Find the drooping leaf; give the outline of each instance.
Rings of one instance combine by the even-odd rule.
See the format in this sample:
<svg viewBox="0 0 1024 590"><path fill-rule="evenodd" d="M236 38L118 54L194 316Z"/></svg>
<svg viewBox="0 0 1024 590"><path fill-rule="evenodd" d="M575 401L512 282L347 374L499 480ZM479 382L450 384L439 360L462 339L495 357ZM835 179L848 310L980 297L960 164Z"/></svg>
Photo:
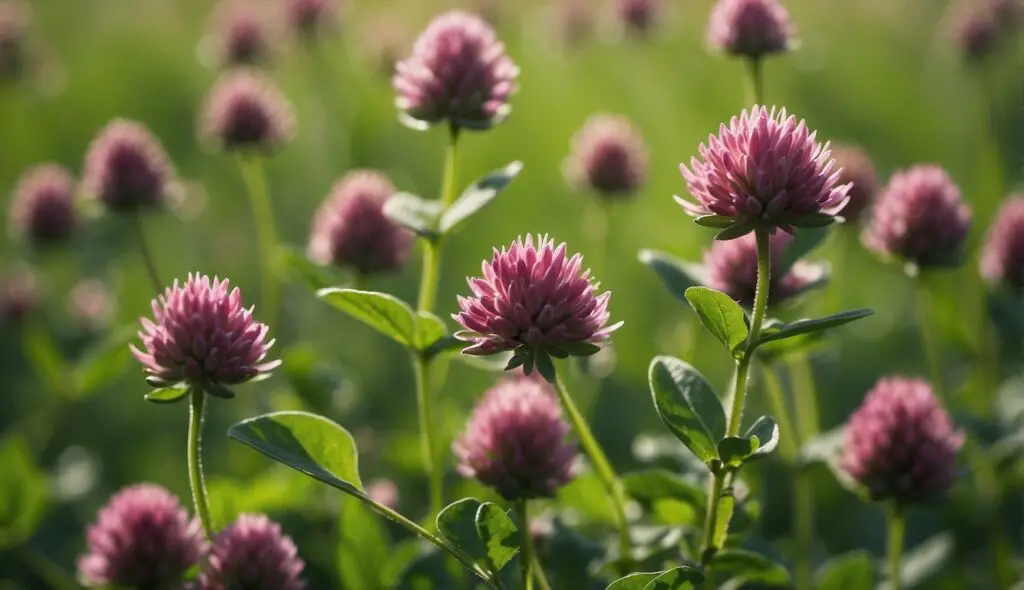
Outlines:
<svg viewBox="0 0 1024 590"><path fill-rule="evenodd" d="M481 505L477 511L476 518L476 528L478 536L485 546L488 560L494 571L501 571L509 561L513 559L520 549L520 532L507 513L495 504L488 502Z"/></svg>
<svg viewBox="0 0 1024 590"><path fill-rule="evenodd" d="M733 218L725 216L712 214L710 215L702 215L693 219L695 224L705 227L723 229L731 226L734 222Z"/></svg>
<svg viewBox="0 0 1024 590"><path fill-rule="evenodd" d="M471 216L488 204L513 181L523 168L522 162L517 161L509 164L503 168L493 171L477 181L464 191L460 197L440 216L439 228L442 235L449 233Z"/></svg>
<svg viewBox="0 0 1024 590"><path fill-rule="evenodd" d="M437 528L450 542L470 560L480 566L484 571L495 573L499 571L518 553L519 547L517 540L518 529L505 512L493 504L481 502L472 498L466 498L455 502L444 508L437 516Z"/></svg>
<svg viewBox="0 0 1024 590"><path fill-rule="evenodd" d="M740 358L743 353L743 346L746 342L749 332L744 311L733 299L724 293L705 287L692 287L686 290L685 297L696 312L703 326L722 343L735 358Z"/></svg>
<svg viewBox="0 0 1024 590"><path fill-rule="evenodd" d="M739 588L747 584L755 584L773 587L780 587L790 585L790 576L788 570L783 566L758 553L743 549L726 548L716 554L711 562L711 567L716 576L724 576L729 580L721 587Z"/></svg>
<svg viewBox="0 0 1024 590"><path fill-rule="evenodd" d="M771 418L766 416L762 416L755 421L745 434L745 438L751 439L756 437L758 444L756 448L747 461L754 460L766 456L775 450L778 445L780 433L779 428L775 421Z"/></svg>
<svg viewBox="0 0 1024 590"><path fill-rule="evenodd" d="M800 335L823 331L836 327L873 315L873 310L867 309L860 309L832 315L824 318L799 320L783 325L779 330L768 333L761 336L755 346Z"/></svg>
<svg viewBox="0 0 1024 590"><path fill-rule="evenodd" d="M380 520L371 514L362 503L353 498L347 498L343 501L338 522L339 539L337 553L337 570L344 587L371 590L383 589L382 574L385 570L389 557L390 540Z"/></svg>
<svg viewBox="0 0 1024 590"><path fill-rule="evenodd" d="M399 299L387 293L330 288L318 291L317 296L329 304L364 323L407 347L414 347L416 334L416 317L411 307Z"/></svg>
<svg viewBox="0 0 1024 590"><path fill-rule="evenodd" d="M717 446L720 459L724 465L735 468L740 466L752 456L758 448L759 442L756 437L752 438L732 436L728 436L723 438L719 441Z"/></svg>
<svg viewBox="0 0 1024 590"><path fill-rule="evenodd" d="M167 387L159 388L152 390L144 396L144 399L152 403L167 404L181 401L191 392L191 386L185 382L181 382Z"/></svg>
<svg viewBox="0 0 1024 590"><path fill-rule="evenodd" d="M833 558L822 565L816 573L816 582L815 587L821 590L845 590L859 588L874 589L877 582L877 573L875 561L867 551L854 551Z"/></svg>
<svg viewBox="0 0 1024 590"><path fill-rule="evenodd" d="M384 215L394 222L405 227L425 239L433 241L439 237L438 226L442 208L442 204L438 201L423 199L410 193L400 192L391 196L384 204L383 211Z"/></svg>
<svg viewBox="0 0 1024 590"><path fill-rule="evenodd" d="M123 374L131 359L128 343L134 338L138 328L133 324L114 331L111 336L89 349L86 353L74 366L71 377L74 387L74 394L78 397L84 396L94 392L112 383Z"/></svg>
<svg viewBox="0 0 1024 590"><path fill-rule="evenodd" d="M37 465L31 453L28 441L19 436L8 436L0 442L0 504L0 549L13 548L25 542L36 530L47 508L49 491L45 475Z"/></svg>
<svg viewBox="0 0 1024 590"><path fill-rule="evenodd" d="M706 463L718 457L717 442L725 435L725 415L720 401L710 385L696 369L681 360L665 356L659 356L652 360L649 371L649 381L655 405L664 423L675 436L702 461Z"/></svg>
<svg viewBox="0 0 1024 590"><path fill-rule="evenodd" d="M352 283L352 277L337 270L333 267L320 265L312 262L304 251L294 246L288 245L280 245L276 254L276 267L281 275L290 276L306 285L315 292L321 289L332 287L343 287Z"/></svg>
<svg viewBox="0 0 1024 590"><path fill-rule="evenodd" d="M671 295L682 302L687 303L685 295L686 290L692 287L704 285L706 281L706 270L700 265L683 261L667 253L654 250L640 250L638 257L641 262L653 270Z"/></svg>

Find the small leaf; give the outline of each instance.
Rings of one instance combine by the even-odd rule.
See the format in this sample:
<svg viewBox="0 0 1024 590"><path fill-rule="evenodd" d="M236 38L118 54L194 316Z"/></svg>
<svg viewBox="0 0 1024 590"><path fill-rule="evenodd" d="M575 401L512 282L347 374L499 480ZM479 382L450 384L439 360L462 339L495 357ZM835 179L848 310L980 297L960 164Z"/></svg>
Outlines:
<svg viewBox="0 0 1024 590"><path fill-rule="evenodd" d="M819 590L846 590L863 588L868 589L874 589L877 582L877 573L874 558L866 551L860 550L847 553L831 559L822 565L817 571L815 588Z"/></svg>
<svg viewBox="0 0 1024 590"><path fill-rule="evenodd" d="M686 302L685 291L691 287L700 286L706 283L706 270L700 265L683 261L669 254L653 250L640 250L638 257L641 262L654 271L671 295L680 301Z"/></svg>
<svg viewBox="0 0 1024 590"><path fill-rule="evenodd" d="M544 351L536 351L534 358L537 370L545 380L552 384L554 384L556 380L556 372L554 364L550 356Z"/></svg>
<svg viewBox="0 0 1024 590"><path fill-rule="evenodd" d="M410 306L396 297L386 293L330 288L318 291L317 296L336 308L359 320L407 347L414 347L416 332L416 321L414 313Z"/></svg>
<svg viewBox="0 0 1024 590"><path fill-rule="evenodd" d="M188 383L183 382L166 387L155 389L145 395L144 399L152 403L165 404L174 403L180 401L190 393L190 387Z"/></svg>
<svg viewBox="0 0 1024 590"><path fill-rule="evenodd" d="M133 324L114 331L112 335L97 345L91 348L75 366L72 372L75 395L82 396L96 391L112 383L123 374L131 358L130 352L127 345L135 337L138 327Z"/></svg>
<svg viewBox="0 0 1024 590"><path fill-rule="evenodd" d="M763 335L754 346L805 334L819 332L846 324L853 321L873 315L874 311L869 309L861 309L841 313L818 319L804 319L783 325L778 331Z"/></svg>
<svg viewBox="0 0 1024 590"><path fill-rule="evenodd" d="M496 573L518 553L519 547L516 541L518 530L507 514L494 504L484 503L472 498L466 498L455 502L444 508L437 516L437 528L451 543L471 561L479 565L484 571Z"/></svg>
<svg viewBox="0 0 1024 590"><path fill-rule="evenodd" d="M503 168L492 172L477 181L463 192L461 196L441 215L439 226L441 235L450 233L460 224L488 204L515 179L524 166L521 162L517 161L509 164Z"/></svg>
<svg viewBox="0 0 1024 590"><path fill-rule="evenodd" d="M46 477L37 465L31 453L28 441L20 437L9 436L0 442L0 513L0 549L17 547L31 537L36 530L46 510L49 495Z"/></svg>
<svg viewBox="0 0 1024 590"><path fill-rule="evenodd" d="M725 435L725 416L721 403L711 386L697 370L683 361L668 356L659 356L652 360L649 371L649 381L654 403L664 423L675 436L702 461L707 463L719 455L715 443Z"/></svg>
<svg viewBox="0 0 1024 590"><path fill-rule="evenodd" d="M705 287L692 287L686 290L685 297L696 312L703 326L722 343L733 356L739 359L742 355L742 348L746 341L749 333L743 309L730 297L724 293Z"/></svg>
<svg viewBox="0 0 1024 590"><path fill-rule="evenodd" d="M838 456L844 442L845 428L841 426L819 434L806 441L799 451L796 458L797 463L801 465L808 465L816 463L828 463Z"/></svg>
<svg viewBox="0 0 1024 590"><path fill-rule="evenodd" d="M745 434L745 438L758 440L758 445L747 461L751 461L766 456L775 450L778 445L780 433L779 428L775 421L772 418L765 416L758 418Z"/></svg>
<svg viewBox="0 0 1024 590"><path fill-rule="evenodd" d="M417 311L415 321L415 332L414 343L417 350L423 353L435 343L447 335L447 328L442 319L430 312L424 311Z"/></svg>
<svg viewBox="0 0 1024 590"><path fill-rule="evenodd" d="M714 237L714 240L719 241L727 241L739 238L749 233L754 230L754 224L748 221L739 221L717 233Z"/></svg>
<svg viewBox="0 0 1024 590"><path fill-rule="evenodd" d="M338 271L333 267L320 265L312 262L304 251L291 245L280 245L277 251L276 265L281 275L288 275L305 284L314 291L325 288L343 286L352 283L352 277Z"/></svg>
<svg viewBox="0 0 1024 590"><path fill-rule="evenodd" d="M430 241L436 240L439 236L437 228L443 205L438 201L429 201L412 194L404 192L400 192L391 196L385 203L383 209L384 215L394 222L412 231L421 237Z"/></svg>
<svg viewBox="0 0 1024 590"><path fill-rule="evenodd" d="M801 228L822 228L838 222L840 223L844 221L841 217L820 212L814 212L789 221L792 225Z"/></svg>
<svg viewBox="0 0 1024 590"><path fill-rule="evenodd" d="M704 576L700 571L692 567L686 566L680 566L663 573L649 583L643 590L685 590L697 588L699 584L704 583Z"/></svg>
<svg viewBox="0 0 1024 590"><path fill-rule="evenodd" d="M781 565L771 561L765 556L748 550L727 548L716 554L710 564L716 575L726 575L729 579L728 584L730 588L738 588L747 584L756 584L770 586L787 586L790 582L789 572Z"/></svg>
<svg viewBox="0 0 1024 590"><path fill-rule="evenodd" d="M613 582L607 586L606 590L644 590L650 582L654 580L664 572L636 572L628 575Z"/></svg>
<svg viewBox="0 0 1024 590"><path fill-rule="evenodd" d="M476 513L476 528L478 536L485 546L487 558L494 571L500 571L520 551L520 532L506 512L496 505L488 502L481 505Z"/></svg>
<svg viewBox="0 0 1024 590"><path fill-rule="evenodd" d="M201 386L204 392L212 396L223 399L232 399L235 397L235 393L225 385L215 381L209 380L204 380Z"/></svg>
<svg viewBox="0 0 1024 590"><path fill-rule="evenodd" d="M694 218L694 222L698 225L705 227L722 229L727 228L735 222L734 218L720 215L703 215Z"/></svg>
<svg viewBox="0 0 1024 590"><path fill-rule="evenodd" d="M753 455L757 448L759 443L756 437L752 438L730 436L724 438L719 441L717 446L720 459L725 465L735 468L743 464L747 459Z"/></svg>
<svg viewBox="0 0 1024 590"><path fill-rule="evenodd" d="M602 350L600 346L587 342L579 341L581 342L572 342L560 345L559 348L571 356L584 357L591 356L598 353Z"/></svg>

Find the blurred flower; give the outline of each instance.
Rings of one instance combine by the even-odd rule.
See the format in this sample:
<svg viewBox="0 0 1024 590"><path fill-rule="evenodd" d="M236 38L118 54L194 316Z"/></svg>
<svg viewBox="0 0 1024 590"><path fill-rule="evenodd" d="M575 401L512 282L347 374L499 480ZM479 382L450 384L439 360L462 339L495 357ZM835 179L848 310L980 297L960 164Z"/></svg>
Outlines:
<svg viewBox="0 0 1024 590"><path fill-rule="evenodd" d="M64 241L68 239L77 225L77 214L74 201L75 181L66 169L56 164L45 164L29 168L19 180L10 204L10 219L15 232L25 237L33 245L42 246Z"/></svg>
<svg viewBox="0 0 1024 590"><path fill-rule="evenodd" d="M283 534L280 526L263 515L241 514L237 520L222 531L215 537L207 560L204 564L200 576L199 590L302 590L306 586L300 578L304 565L291 538Z"/></svg>
<svg viewBox="0 0 1024 590"><path fill-rule="evenodd" d="M116 118L104 128L92 141L86 154L82 184L87 197L99 200L107 209L116 212L133 211L140 208L161 206L167 202L172 171L169 159L158 141L145 126L137 122Z"/></svg>
<svg viewBox="0 0 1024 590"><path fill-rule="evenodd" d="M377 503L392 509L396 509L399 501L399 490L392 480L385 478L378 478L368 484L366 490L369 497Z"/></svg>
<svg viewBox="0 0 1024 590"><path fill-rule="evenodd" d="M787 11L777 0L718 0L711 12L707 34L710 44L732 56L740 56L757 59L769 54L785 52L792 48L795 32Z"/></svg>
<svg viewBox="0 0 1024 590"><path fill-rule="evenodd" d="M619 21L625 26L628 31L640 33L646 33L654 24L655 19L657 15L658 5L658 0L616 0L616 13Z"/></svg>
<svg viewBox="0 0 1024 590"><path fill-rule="evenodd" d="M853 146L832 144L832 155L840 172L838 183L852 185L848 192L849 200L847 204L838 214L848 221L856 221L861 215L872 203L879 188L878 177L870 158L862 149Z"/></svg>
<svg viewBox="0 0 1024 590"><path fill-rule="evenodd" d="M256 65L270 61L273 52L275 32L272 28L270 14L260 0L221 0L214 10L213 21L213 38L218 66L226 67L244 65Z"/></svg>
<svg viewBox="0 0 1024 590"><path fill-rule="evenodd" d="M821 145L802 119L799 123L785 111L755 106L751 112L743 111L739 118L733 117L728 126L720 125L718 136L710 135L708 144L699 147L701 159L691 158L690 167L679 166L695 204L675 197L688 213L695 216L715 216L713 227L729 227L729 237L739 237L760 224L792 232L794 226L820 227L846 205L850 184L838 185L839 172L830 156L828 143Z"/></svg>
<svg viewBox="0 0 1024 590"><path fill-rule="evenodd" d="M315 39L320 32L336 24L338 0L284 0L283 6L285 10L285 16L292 30L301 37L307 39Z"/></svg>
<svg viewBox="0 0 1024 590"><path fill-rule="evenodd" d="M955 431L948 415L934 395L931 386L923 380L898 377L880 379L851 418L846 428L846 440L841 461L841 468L870 491L872 499L892 499L902 502L918 502L946 491L954 482L956 475L956 456L964 440L963 433Z"/></svg>
<svg viewBox="0 0 1024 590"><path fill-rule="evenodd" d="M454 10L436 18L416 41L411 56L397 65L393 83L397 94L396 105L408 118L427 126L448 119L451 125L458 128L486 129L501 121L509 111L508 99L514 91L518 69L507 55L503 44L499 42L493 29L478 16Z"/></svg>
<svg viewBox="0 0 1024 590"><path fill-rule="evenodd" d="M1019 292L1024 292L1024 194L1017 194L1009 197L1005 200L994 220L983 249L980 268L982 276L991 284L1007 284Z"/></svg>
<svg viewBox="0 0 1024 590"><path fill-rule="evenodd" d="M39 293L34 273L26 266L16 266L6 272L0 285L0 319L4 326L21 325L37 307L39 303Z"/></svg>
<svg viewBox="0 0 1024 590"><path fill-rule="evenodd" d="M30 17L28 9L17 0L0 0L0 82L18 79L26 69L26 48Z"/></svg>
<svg viewBox="0 0 1024 590"><path fill-rule="evenodd" d="M595 191L598 195L611 198L631 196L643 185L647 175L647 158L646 147L642 138L627 118L618 116L601 114L590 117L584 125L572 138L572 151L564 166L564 172L569 182L579 188L587 188Z"/></svg>
<svg viewBox="0 0 1024 590"><path fill-rule="evenodd" d="M262 363L274 341L265 341L270 328L252 318L252 308L242 308L241 293L237 287L229 292L229 282L196 273L189 275L185 284L180 287L177 281L152 303L154 321L142 318L143 331L139 333L145 352L132 345L131 351L150 376L147 381L157 387L184 381L195 383L208 382L230 385L242 383L276 368L281 361Z"/></svg>
<svg viewBox="0 0 1024 590"><path fill-rule="evenodd" d="M379 171L357 170L348 173L334 185L330 194L317 211L313 221L308 251L310 259L322 265L332 264L352 268L364 275L397 269L405 264L413 245L413 236L410 231L390 220L383 212L384 202L397 191L389 178Z"/></svg>
<svg viewBox="0 0 1024 590"><path fill-rule="evenodd" d="M870 221L862 233L862 240L866 247L883 255L897 257L921 267L957 264L971 221L971 212L962 200L960 191L943 169L934 165L919 165L893 174L888 184L878 195Z"/></svg>
<svg viewBox="0 0 1024 590"><path fill-rule="evenodd" d="M704 255L704 263L707 273L707 286L725 293L745 307L751 307L754 303L757 281L758 265L756 240L753 234L748 234L738 239L727 241L715 241ZM783 258L786 249L792 241L792 236L780 232L770 237L770 246L772 270L770 275L769 302L772 306L781 304L814 286L823 283L825 272L822 266L799 261L789 268L782 268Z"/></svg>
<svg viewBox="0 0 1024 590"><path fill-rule="evenodd" d="M508 501L553 496L557 489L572 479L578 449L566 440L571 428L563 419L560 404L547 384L534 379L512 378L503 380L487 392L470 417L466 431L452 446L458 461L457 471L466 477L472 477L493 488Z"/></svg>
<svg viewBox="0 0 1024 590"><path fill-rule="evenodd" d="M452 317L471 333L460 336L473 344L462 351L471 355L487 355L510 350L525 354L540 352L561 356L592 353L608 341L610 334L622 324L606 325L610 317L607 307L611 292L597 294L599 285L593 282L589 270L581 271L582 257L579 253L567 258L565 243L557 245L547 236L534 237L529 234L524 242L520 237L508 249L494 250L492 261L482 263L482 277L469 279L472 296L457 298L462 311Z"/></svg>
<svg viewBox="0 0 1024 590"><path fill-rule="evenodd" d="M559 38L568 46L577 46L593 35L595 27L595 19L592 5L586 0L561 0L554 8L555 30Z"/></svg>
<svg viewBox="0 0 1024 590"><path fill-rule="evenodd" d="M79 577L84 585L91 586L162 590L176 590L181 588L182 579L187 570L199 562L206 549L206 543L199 521L190 518L176 497L163 488L154 484L137 484L122 489L100 510L97 521L87 533L89 552L78 558Z"/></svg>
<svg viewBox="0 0 1024 590"><path fill-rule="evenodd" d="M200 135L208 141L227 151L240 150L254 150L265 153L274 152L293 137L295 122L291 105L269 78L249 69L242 69L224 73L217 80L205 101L200 124Z"/></svg>
<svg viewBox="0 0 1024 590"><path fill-rule="evenodd" d="M409 35L393 14L384 12L361 28L363 32L361 48L364 58L378 71L390 77L395 73L396 64L406 51Z"/></svg>
<svg viewBox="0 0 1024 590"><path fill-rule="evenodd" d="M68 301L68 311L70 316L81 325L91 330L97 331L106 328L109 324L114 312L113 297L103 282L97 279L82 279L74 285L69 294Z"/></svg>
<svg viewBox="0 0 1024 590"><path fill-rule="evenodd" d="M952 5L952 36L964 57L971 59L982 59L997 49L1000 44L1017 32L1021 17L1021 7L1018 0L965 0Z"/></svg>

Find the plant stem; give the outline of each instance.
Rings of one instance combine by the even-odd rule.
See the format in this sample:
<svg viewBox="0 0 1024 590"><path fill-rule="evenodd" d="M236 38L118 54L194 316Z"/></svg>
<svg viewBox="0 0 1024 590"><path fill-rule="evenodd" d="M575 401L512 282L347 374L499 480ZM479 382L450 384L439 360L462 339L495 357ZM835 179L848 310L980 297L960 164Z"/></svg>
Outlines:
<svg viewBox="0 0 1024 590"><path fill-rule="evenodd" d="M190 395L190 412L187 451L187 457L191 491L196 512L207 538L213 538L214 530L208 502L201 462L201 445L202 431L205 414L205 394L201 387L193 386Z"/></svg>
<svg viewBox="0 0 1024 590"><path fill-rule="evenodd" d="M759 226L754 230L757 247L758 265L758 273L752 319L743 356L737 361L731 405L725 436L739 436L747 388L747 378L753 357L753 347L759 338L766 312L769 290L771 266L769 245L770 235L767 229ZM713 494L709 499L710 505L708 509L705 531L705 544L702 554L704 563L708 562L720 548L716 544L715 531L718 525L719 507L726 473L720 471L714 474Z"/></svg>
<svg viewBox="0 0 1024 590"><path fill-rule="evenodd" d="M520 563L524 590L533 590L533 580L532 576L533 558L533 548L532 537L529 530L528 501L525 497L516 501L516 507L519 513L521 522L521 544Z"/></svg>
<svg viewBox="0 0 1024 590"><path fill-rule="evenodd" d="M430 376L430 365L419 353L413 353L414 359L414 365L421 444L424 466L429 478L429 483L431 513L436 516L443 508L443 484L440 470L436 462L435 449L432 430L432 410L429 398Z"/></svg>
<svg viewBox="0 0 1024 590"><path fill-rule="evenodd" d="M418 301L418 310L423 311L433 311L436 301L442 245L443 238L439 237L434 241L424 240L423 268ZM443 211L449 207L455 199L458 171L458 143L459 133L458 128L453 126L450 130L449 142L446 152L440 199Z"/></svg>
<svg viewBox="0 0 1024 590"><path fill-rule="evenodd" d="M814 489L807 470L796 467L793 494L794 523L796 542L796 557L794 570L795 586L796 590L813 590L813 563L812 556L815 533L815 520Z"/></svg>
<svg viewBox="0 0 1024 590"><path fill-rule="evenodd" d="M273 210L268 190L261 159L255 155L242 155L238 159L249 198L256 231L261 284L261 319L266 325L274 326L278 306L277 280L274 266L274 253L277 242Z"/></svg>
<svg viewBox="0 0 1024 590"><path fill-rule="evenodd" d="M591 432L589 427L570 396L560 376L556 374L555 385L559 398L568 416L583 449L590 459L594 467L595 473L609 497L619 525L619 540L621 557L627 564L631 560L632 548L632 543L625 511L625 498L616 474L603 451Z"/></svg>
<svg viewBox="0 0 1024 590"><path fill-rule="evenodd" d="M888 538L888 557L890 569L891 585L891 590L901 590L901 561L905 532L905 512L903 507L896 502L889 507Z"/></svg>
<svg viewBox="0 0 1024 590"><path fill-rule="evenodd" d="M795 458L799 449L795 430L788 418L790 414L785 399L781 384L774 366L766 364L763 368L763 376L769 403L774 418L780 429L779 451L783 459L787 462L792 462Z"/></svg>
<svg viewBox="0 0 1024 590"><path fill-rule="evenodd" d="M746 61L748 67L749 81L749 87L748 94L752 95L752 105L764 106L763 97L764 99L763 84L763 73L762 62L760 58L751 58Z"/></svg>
<svg viewBox="0 0 1024 590"><path fill-rule="evenodd" d="M160 293L164 288L164 283L160 280L154 260L146 238L140 213L136 211L130 214L132 226L138 243L140 253L145 264L148 276L155 293Z"/></svg>
<svg viewBox="0 0 1024 590"><path fill-rule="evenodd" d="M930 306L931 300L928 285L924 275L920 275L916 280L917 298L916 309L925 356L934 391L937 397L944 402L949 402L945 399L940 354L937 341L931 323L931 311Z"/></svg>

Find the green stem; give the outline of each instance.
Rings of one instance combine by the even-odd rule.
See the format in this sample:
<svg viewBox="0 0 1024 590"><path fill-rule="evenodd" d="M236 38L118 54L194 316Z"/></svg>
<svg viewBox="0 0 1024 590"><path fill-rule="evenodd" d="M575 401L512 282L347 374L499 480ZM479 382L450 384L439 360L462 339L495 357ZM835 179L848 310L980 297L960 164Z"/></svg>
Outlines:
<svg viewBox="0 0 1024 590"><path fill-rule="evenodd" d="M425 469L429 478L429 492L431 513L436 516L443 508L443 484L440 470L437 464L432 429L433 422L431 413L432 409L430 397L430 368L429 363L420 353L414 353L414 365L422 456Z"/></svg>
<svg viewBox="0 0 1024 590"><path fill-rule="evenodd" d="M423 268L418 301L418 310L423 311L433 311L436 301L442 245L443 238L439 237L434 241L426 240L423 255ZM458 143L459 133L458 128L453 126L450 130L450 140L446 151L444 172L442 181L441 196L442 211L446 210L455 200L458 171Z"/></svg>
<svg viewBox="0 0 1024 590"><path fill-rule="evenodd" d="M784 395L779 378L774 366L766 364L763 368L763 376L769 403L774 418L780 429L779 451L785 461L792 462L797 455L798 445L795 430L788 418L790 414L786 404Z"/></svg>
<svg viewBox="0 0 1024 590"><path fill-rule="evenodd" d="M746 61L748 70L748 77L749 83L748 92L751 96L753 105L764 106L763 75L763 65L760 58L751 58Z"/></svg>
<svg viewBox="0 0 1024 590"><path fill-rule="evenodd" d="M559 398L568 416L583 449L592 462L596 475L609 497L619 525L619 538L621 558L627 563L631 561L632 549L632 543L625 511L625 497L617 476L602 449L591 432L585 420L573 401L560 376L556 376L555 383Z"/></svg>
<svg viewBox="0 0 1024 590"><path fill-rule="evenodd" d="M922 274L916 281L917 297L916 311L918 316L918 321L927 364L935 394L941 401L949 402L945 399L940 354L937 340L931 323L930 295L927 281Z"/></svg>
<svg viewBox="0 0 1024 590"><path fill-rule="evenodd" d="M154 260L146 238L140 213L136 211L130 214L133 228L139 248L140 253L143 259L151 285L157 294L161 293L164 288L164 283L160 280Z"/></svg>
<svg viewBox="0 0 1024 590"><path fill-rule="evenodd" d="M274 265L274 253L277 241L273 209L261 160L257 155L242 155L238 159L249 198L256 232L261 284L261 319L266 325L274 326L278 305L278 285Z"/></svg>
<svg viewBox="0 0 1024 590"><path fill-rule="evenodd" d="M755 230L758 261L758 275L751 324L743 356L737 361L731 405L725 436L739 436L747 388L747 381L750 365L753 359L753 347L759 338L766 312L769 290L771 266L769 245L770 235L767 228L758 226ZM719 549L715 537L720 510L721 492L724 488L724 479L727 474L721 470L714 474L713 494L709 499L710 504L707 515L705 544L702 553L704 563L708 562Z"/></svg>
<svg viewBox="0 0 1024 590"><path fill-rule="evenodd" d="M194 386L190 394L190 410L187 452L187 458L191 491L196 512L204 531L208 538L212 538L215 531L210 513L201 462L201 441L203 424L205 416L205 394L200 387Z"/></svg>
<svg viewBox="0 0 1024 590"><path fill-rule="evenodd" d="M795 474L793 497L794 523L796 542L796 558L794 571L795 585L796 590L813 590L813 563L812 556L815 534L815 509L813 484L806 469L799 469Z"/></svg>
<svg viewBox="0 0 1024 590"><path fill-rule="evenodd" d="M790 363L790 373L792 378L795 401L795 422L798 435L798 444L802 444L819 433L819 414L817 402L816 389L813 374L808 356L801 354L792 359Z"/></svg>
<svg viewBox="0 0 1024 590"><path fill-rule="evenodd" d="M888 538L888 556L891 581L890 590L901 590L901 562L905 532L905 512L903 507L896 502L889 507Z"/></svg>
<svg viewBox="0 0 1024 590"><path fill-rule="evenodd" d="M516 506L520 516L521 524L521 547L520 562L523 585L526 590L533 590L533 581L532 570L534 561L533 556L533 544L531 534L529 530L528 501L525 497L516 501Z"/></svg>
<svg viewBox="0 0 1024 590"><path fill-rule="evenodd" d="M531 550L531 555L533 562L533 566L532 570L536 578L540 590L553 590L547 578L539 559L536 550ZM533 542L531 537L530 543Z"/></svg>

